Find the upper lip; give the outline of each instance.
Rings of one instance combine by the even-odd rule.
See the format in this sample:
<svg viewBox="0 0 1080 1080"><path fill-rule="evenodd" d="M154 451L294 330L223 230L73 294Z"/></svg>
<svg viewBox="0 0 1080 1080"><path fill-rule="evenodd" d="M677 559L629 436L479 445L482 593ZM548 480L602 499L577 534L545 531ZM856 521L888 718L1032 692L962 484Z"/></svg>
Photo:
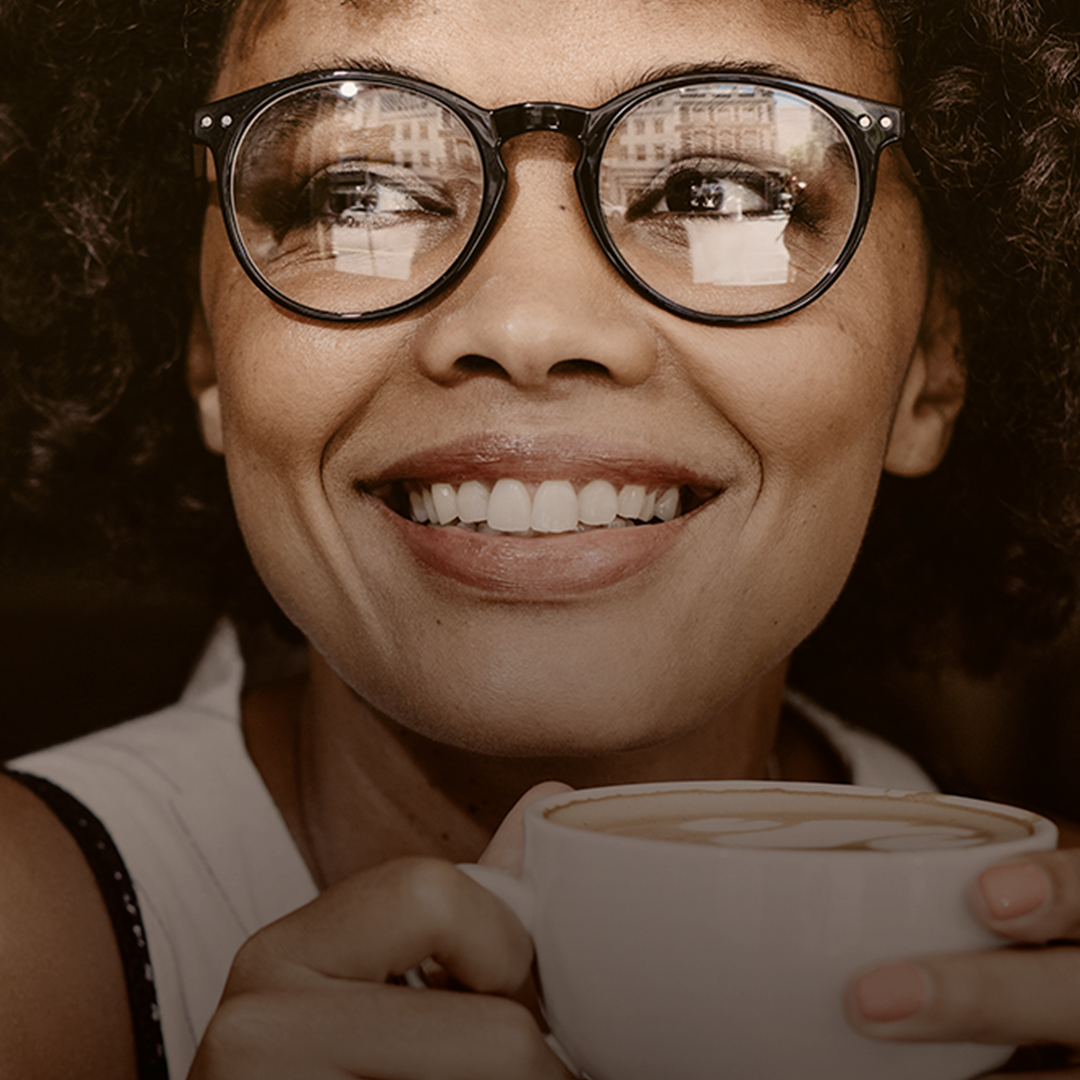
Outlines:
<svg viewBox="0 0 1080 1080"><path fill-rule="evenodd" d="M716 471L707 471L630 446L579 436L562 436L550 434L526 435L492 433L465 437L406 455L353 482L358 488L370 492L395 482L444 483L456 484L473 479L494 481L506 477L532 483L554 478L581 484L598 478L617 484L642 484L650 486L688 485L719 490L728 487L733 477Z"/></svg>

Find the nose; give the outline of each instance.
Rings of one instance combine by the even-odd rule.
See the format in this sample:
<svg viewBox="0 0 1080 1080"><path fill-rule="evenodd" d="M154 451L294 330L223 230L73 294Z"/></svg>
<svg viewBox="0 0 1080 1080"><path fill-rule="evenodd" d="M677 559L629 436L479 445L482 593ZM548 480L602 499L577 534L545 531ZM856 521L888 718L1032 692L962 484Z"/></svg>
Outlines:
<svg viewBox="0 0 1080 1080"><path fill-rule="evenodd" d="M503 147L509 178L498 225L476 263L456 286L437 300L419 323L418 358L430 378L450 385L481 374L505 379L522 388L543 389L572 376L589 375L629 386L641 383L653 372L657 357L656 334L652 327L648 303L628 287L607 260L590 232L573 183L574 142L562 135L528 134Z"/></svg>

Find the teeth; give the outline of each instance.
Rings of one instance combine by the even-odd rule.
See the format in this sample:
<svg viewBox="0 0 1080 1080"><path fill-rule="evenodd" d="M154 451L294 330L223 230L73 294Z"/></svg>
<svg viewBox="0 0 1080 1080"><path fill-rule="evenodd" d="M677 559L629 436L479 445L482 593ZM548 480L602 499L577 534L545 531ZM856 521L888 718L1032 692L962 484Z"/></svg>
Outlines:
<svg viewBox="0 0 1080 1080"><path fill-rule="evenodd" d="M604 480L597 480L589 483L583 488L578 498L579 506L579 518L583 524L595 526L604 526L609 524L617 517L618 495L613 485ZM677 499L679 490L673 488Z"/></svg>
<svg viewBox="0 0 1080 1080"><path fill-rule="evenodd" d="M646 498L646 488L642 485L625 485L619 493L617 513L619 518L632 519L639 517L644 507Z"/></svg>
<svg viewBox="0 0 1080 1080"><path fill-rule="evenodd" d="M576 529L579 519L579 498L572 484L567 481L543 481L537 490L532 502L531 526L534 531L544 533L554 533L572 531Z"/></svg>
<svg viewBox="0 0 1080 1080"><path fill-rule="evenodd" d="M519 481L505 478L497 481L491 493L488 506L487 523L491 528L501 532L526 532L531 528L532 508L532 500L525 485Z"/></svg>
<svg viewBox="0 0 1080 1080"><path fill-rule="evenodd" d="M432 488L432 499L435 510L435 519L441 525L450 524L458 518L457 498L453 486L448 484L435 484Z"/></svg>
<svg viewBox="0 0 1080 1080"><path fill-rule="evenodd" d="M662 521L670 521L677 515L679 506L679 492L677 488L669 488L657 497L655 508L655 516Z"/></svg>
<svg viewBox="0 0 1080 1080"><path fill-rule="evenodd" d="M488 488L482 483L478 481L467 481L461 485L457 493L457 509L460 520L465 523L475 523L486 522L488 516L489 494Z"/></svg>
<svg viewBox="0 0 1080 1080"><path fill-rule="evenodd" d="M534 486L509 478L501 478L490 489L481 481L469 480L456 487L447 483L408 489L412 521L443 526L452 524L489 535L515 534L522 535L566 533L596 527L618 528L655 520L670 521L679 514L681 490L676 486L650 491L644 485L628 484L619 489L607 480L593 480L578 490L567 480L548 480Z"/></svg>
<svg viewBox="0 0 1080 1080"><path fill-rule="evenodd" d="M410 489L409 494L410 506L413 520L420 523L426 523L430 518L426 508L422 492Z"/></svg>
<svg viewBox="0 0 1080 1080"><path fill-rule="evenodd" d="M438 520L437 512L434 504L434 500L430 489L425 488L422 493L422 497L424 510L428 520L434 522Z"/></svg>

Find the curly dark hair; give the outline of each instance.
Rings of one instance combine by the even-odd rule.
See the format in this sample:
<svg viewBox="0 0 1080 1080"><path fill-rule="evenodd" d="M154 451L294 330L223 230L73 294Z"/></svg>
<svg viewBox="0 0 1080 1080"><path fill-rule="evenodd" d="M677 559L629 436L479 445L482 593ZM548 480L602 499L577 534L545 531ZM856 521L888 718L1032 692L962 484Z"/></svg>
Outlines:
<svg viewBox="0 0 1080 1080"><path fill-rule="evenodd" d="M193 179L186 127L191 108L204 99L234 0L7 0L0 9L0 355L5 383L0 406L0 481L10 497L0 516L5 527L80 535L131 566L171 564L209 567L224 598L253 578L231 510L223 468L199 443L183 369L203 197ZM909 153L925 191L926 216L935 248L959 278L969 390L952 448L937 473L916 481L886 477L857 568L837 608L810 644L811 655L861 661L876 650L932 658L952 642L972 670L991 670L1013 642L1048 640L1062 627L1074 605L1074 564L1080 539L1080 57L1075 0L877 0L875 6L900 59L902 88L913 130ZM810 0L832 11L859 0Z"/></svg>

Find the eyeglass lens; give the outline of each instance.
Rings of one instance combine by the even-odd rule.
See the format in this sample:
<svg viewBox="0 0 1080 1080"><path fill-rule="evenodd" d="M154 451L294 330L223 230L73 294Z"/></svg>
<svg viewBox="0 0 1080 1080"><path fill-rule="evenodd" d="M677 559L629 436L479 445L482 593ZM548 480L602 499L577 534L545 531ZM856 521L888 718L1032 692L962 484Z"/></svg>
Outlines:
<svg viewBox="0 0 1080 1080"><path fill-rule="evenodd" d="M603 221L598 223L638 279L669 300L703 314L740 316L767 313L804 297L831 271L853 228L858 206L858 169L849 141L835 119L812 102L787 91L758 84L702 83L660 92L637 103L617 121L603 150L597 176ZM479 148L468 127L449 106L410 88L342 79L295 91L274 101L252 120L238 144L233 173L233 195L239 238L257 272L282 295L309 308L344 314L373 312L407 302L439 280L466 248L481 216L485 173Z"/></svg>

